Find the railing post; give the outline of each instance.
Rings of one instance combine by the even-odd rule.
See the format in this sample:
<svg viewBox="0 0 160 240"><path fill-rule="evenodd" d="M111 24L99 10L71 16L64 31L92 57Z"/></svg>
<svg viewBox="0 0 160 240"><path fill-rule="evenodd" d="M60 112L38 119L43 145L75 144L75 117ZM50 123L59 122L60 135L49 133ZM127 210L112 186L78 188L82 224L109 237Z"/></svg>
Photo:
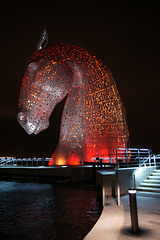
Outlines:
<svg viewBox="0 0 160 240"><path fill-rule="evenodd" d="M136 183L135 172L133 175L133 180L134 188L136 188Z"/></svg>
<svg viewBox="0 0 160 240"><path fill-rule="evenodd" d="M156 167L156 155L154 153L153 157L154 161L154 167Z"/></svg>
<svg viewBox="0 0 160 240"><path fill-rule="evenodd" d="M151 166L151 156L149 156L149 166Z"/></svg>
<svg viewBox="0 0 160 240"><path fill-rule="evenodd" d="M140 166L140 150L138 148L138 152L139 164L139 168Z"/></svg>
<svg viewBox="0 0 160 240"><path fill-rule="evenodd" d="M126 147L126 153L127 165L127 169L129 167L128 158L128 149Z"/></svg>

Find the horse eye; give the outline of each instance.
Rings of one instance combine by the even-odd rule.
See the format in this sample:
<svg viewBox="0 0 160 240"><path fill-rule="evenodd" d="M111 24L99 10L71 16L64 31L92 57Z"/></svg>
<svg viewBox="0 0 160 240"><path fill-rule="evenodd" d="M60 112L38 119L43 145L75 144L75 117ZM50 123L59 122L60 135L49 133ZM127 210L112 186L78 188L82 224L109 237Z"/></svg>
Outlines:
<svg viewBox="0 0 160 240"><path fill-rule="evenodd" d="M31 70L36 70L38 66L35 62L31 62L28 66L28 69Z"/></svg>

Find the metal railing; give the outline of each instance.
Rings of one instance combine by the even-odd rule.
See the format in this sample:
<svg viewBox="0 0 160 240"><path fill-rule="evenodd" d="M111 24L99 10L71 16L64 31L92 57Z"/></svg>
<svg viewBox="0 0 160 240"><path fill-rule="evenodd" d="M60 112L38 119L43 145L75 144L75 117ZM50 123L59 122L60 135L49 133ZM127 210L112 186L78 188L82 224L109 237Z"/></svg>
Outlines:
<svg viewBox="0 0 160 240"><path fill-rule="evenodd" d="M135 169L132 174L133 182L135 188L136 186L136 173L144 167L154 167L156 170L159 166L160 168L160 155L158 154L153 154L149 156L147 156L149 157L145 159L140 165L140 166Z"/></svg>
<svg viewBox="0 0 160 240"><path fill-rule="evenodd" d="M113 150L113 154L99 155L95 155L91 158L91 162L94 163L98 163L114 165L118 168L130 168L132 167L137 169L134 171L138 171L138 169L144 166L154 166L158 164L160 167L160 154L152 154L152 152L150 149L130 148L114 148ZM50 158L25 158L5 157L0 157L0 167L33 167L48 166L48 165Z"/></svg>
<svg viewBox="0 0 160 240"><path fill-rule="evenodd" d="M132 148L114 148L114 150L113 150L116 156L116 162L119 163L120 167L122 167L124 166L128 168L129 167L135 167L140 166L142 162L152 154L152 151L150 149Z"/></svg>
<svg viewBox="0 0 160 240"><path fill-rule="evenodd" d="M115 154L104 154L102 155L93 155L91 159L91 162L98 162L102 161L104 163L114 163L112 164L116 163Z"/></svg>
<svg viewBox="0 0 160 240"><path fill-rule="evenodd" d="M152 167L150 166L156 167L160 166L160 155L158 154L153 154L149 156L140 164L140 166L136 168L132 174L134 176L137 171L142 167L144 166L145 167L147 166Z"/></svg>
<svg viewBox="0 0 160 240"><path fill-rule="evenodd" d="M147 158L151 156L152 152L150 149L131 148L114 148L113 150L113 154L103 155L94 155L91 160L91 162L99 162L113 164L117 165L120 168L125 167L129 168L130 167L139 167Z"/></svg>
<svg viewBox="0 0 160 240"><path fill-rule="evenodd" d="M33 167L48 166L48 165L50 158L22 158L6 157L0 157L0 167Z"/></svg>

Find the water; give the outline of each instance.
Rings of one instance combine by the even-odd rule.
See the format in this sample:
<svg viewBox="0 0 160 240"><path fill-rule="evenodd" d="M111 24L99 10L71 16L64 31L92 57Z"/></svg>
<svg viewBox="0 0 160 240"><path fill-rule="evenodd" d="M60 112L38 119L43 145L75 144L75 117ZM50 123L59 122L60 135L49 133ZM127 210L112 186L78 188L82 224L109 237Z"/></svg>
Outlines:
<svg viewBox="0 0 160 240"><path fill-rule="evenodd" d="M47 240L62 240L82 240L93 226L99 217L100 213L100 209L97 200L97 192L93 186L81 184L70 185L68 184L54 184L30 183L18 182L0 181L0 238L4 240L16 239L17 240L21 239L26 240Z"/></svg>

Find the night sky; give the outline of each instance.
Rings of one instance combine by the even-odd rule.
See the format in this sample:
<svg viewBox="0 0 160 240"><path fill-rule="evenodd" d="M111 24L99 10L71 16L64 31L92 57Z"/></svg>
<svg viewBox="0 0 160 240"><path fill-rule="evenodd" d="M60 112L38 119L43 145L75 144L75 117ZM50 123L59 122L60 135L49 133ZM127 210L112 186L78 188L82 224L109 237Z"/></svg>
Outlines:
<svg viewBox="0 0 160 240"><path fill-rule="evenodd" d="M102 59L112 72L127 112L127 120L130 133L130 147L148 148L152 149L154 153L160 153L160 60L160 8L159 1L151 1L126 1L126 3L120 0L118 5L115 1L51 1L40 1L36 3L32 1L14 1L1 3L1 19L0 23L1 39L1 76L0 99L0 156L36 156L41 155L50 157L54 150L58 141L61 115L63 109L64 101L57 105L50 119L50 127L37 135L28 135L18 123L16 117L18 110L18 100L21 83L26 66L27 59L36 46L45 26L49 37L49 43L64 42L84 47Z"/></svg>

